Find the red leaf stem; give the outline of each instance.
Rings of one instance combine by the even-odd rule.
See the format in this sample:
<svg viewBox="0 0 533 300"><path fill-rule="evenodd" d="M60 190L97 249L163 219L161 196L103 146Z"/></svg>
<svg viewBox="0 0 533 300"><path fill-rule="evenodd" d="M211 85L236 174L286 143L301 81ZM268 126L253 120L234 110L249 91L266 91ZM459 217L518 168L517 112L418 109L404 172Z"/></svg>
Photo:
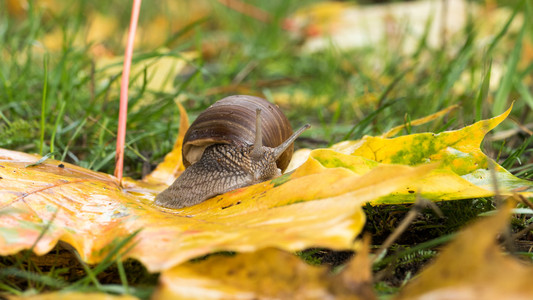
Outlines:
<svg viewBox="0 0 533 300"><path fill-rule="evenodd" d="M121 183L123 174L123 169L124 151L126 127L127 115L128 94L129 76L130 72L134 41L140 10L141 0L134 0L133 4L129 30L124 60L122 77L121 81L120 102L118 126L117 137L115 176Z"/></svg>

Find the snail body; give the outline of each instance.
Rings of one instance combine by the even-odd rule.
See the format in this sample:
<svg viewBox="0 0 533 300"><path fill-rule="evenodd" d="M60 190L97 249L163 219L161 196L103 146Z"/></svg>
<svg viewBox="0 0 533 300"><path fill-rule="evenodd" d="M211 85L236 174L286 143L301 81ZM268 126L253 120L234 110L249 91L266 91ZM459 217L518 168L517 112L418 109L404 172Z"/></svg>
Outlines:
<svg viewBox="0 0 533 300"><path fill-rule="evenodd" d="M183 161L186 169L167 189L156 196L155 204L170 208L180 208L194 205L202 202L214 196L239 188L268 180L280 175L286 169L292 156L294 140L310 125L306 125L293 134L289 122L279 108L262 98L238 95L227 97L218 101L198 116L185 135L182 150Z"/></svg>

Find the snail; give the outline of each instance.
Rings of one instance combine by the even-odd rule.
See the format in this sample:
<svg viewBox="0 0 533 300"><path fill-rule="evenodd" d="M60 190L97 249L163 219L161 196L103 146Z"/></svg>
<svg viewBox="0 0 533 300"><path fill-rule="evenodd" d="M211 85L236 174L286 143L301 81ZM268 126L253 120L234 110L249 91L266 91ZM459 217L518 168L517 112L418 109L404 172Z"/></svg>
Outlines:
<svg viewBox="0 0 533 300"><path fill-rule="evenodd" d="M199 115L191 125L184 138L182 150L183 161L186 169L168 188L156 196L155 204L170 208L180 208L195 205L215 196L235 189L265 181L280 175L287 167L292 156L294 140L304 131L310 127L309 123L293 133L289 122L279 108L264 99L251 96L237 95L227 97L216 102Z"/></svg>

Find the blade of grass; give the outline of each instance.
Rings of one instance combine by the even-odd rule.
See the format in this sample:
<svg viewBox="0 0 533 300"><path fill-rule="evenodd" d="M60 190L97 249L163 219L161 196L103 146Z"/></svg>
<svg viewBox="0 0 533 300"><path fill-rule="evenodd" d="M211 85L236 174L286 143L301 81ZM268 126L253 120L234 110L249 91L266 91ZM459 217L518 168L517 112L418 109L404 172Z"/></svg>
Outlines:
<svg viewBox="0 0 533 300"><path fill-rule="evenodd" d="M45 129L46 107L47 92L48 82L48 55L45 55L43 61L44 74L43 87L41 106L40 135L40 139L39 154L43 156L44 141Z"/></svg>
<svg viewBox="0 0 533 300"><path fill-rule="evenodd" d="M24 270L16 268L10 268L5 268L0 270L0 278L5 277L10 277L12 276L27 279L25 280L41 283L49 287L58 288L62 288L68 285L66 282L57 278L53 278L49 276L37 274L37 273Z"/></svg>
<svg viewBox="0 0 533 300"><path fill-rule="evenodd" d="M105 270L109 267L115 262L114 258L118 255L121 254L125 255L138 244L132 241L137 235L141 230L137 230L126 238L117 243L104 259L103 259L101 263L96 266L92 271L97 275ZM128 245L131 241L132 243Z"/></svg>
<svg viewBox="0 0 533 300"><path fill-rule="evenodd" d="M124 294L128 294L136 297L140 299L149 299L152 294L155 287L140 287L135 288L130 286L127 293L122 285L116 284L101 284L99 288L89 286L83 287L79 287L74 290L72 290L76 292L87 293L92 293L97 292L104 293L117 294L119 295ZM70 291L72 289L66 288Z"/></svg>
<svg viewBox="0 0 533 300"><path fill-rule="evenodd" d="M508 20L507 21L500 31L496 34L491 43L487 51L487 55L490 57L491 54L494 49L502 38L507 32L512 22L515 18L518 13L519 12L523 11L523 6L526 1L524 0L517 4Z"/></svg>
<svg viewBox="0 0 533 300"><path fill-rule="evenodd" d="M404 116L404 125L405 125L404 129L407 135L411 134L411 118L409 114L407 112Z"/></svg>
<svg viewBox="0 0 533 300"><path fill-rule="evenodd" d="M444 235L426 242L421 243L409 248L390 256L385 257L374 264L374 268L377 268L385 266L389 264L395 260L421 250L427 249L441 245L450 241L456 236L456 233L452 233L450 234Z"/></svg>
<svg viewBox="0 0 533 300"><path fill-rule="evenodd" d="M122 181L123 170L124 152L127 112L128 97L129 77L133 50L133 46L140 10L141 0L134 0L133 4L130 24L126 49L124 59L124 64L121 83L119 115L116 150L116 154L115 177L117 177L118 183Z"/></svg>
<svg viewBox="0 0 533 300"><path fill-rule="evenodd" d="M23 293L19 290L15 288L10 286L7 284L0 281L0 289L4 289L3 290L18 296L21 296L22 294ZM1 279L1 275L0 277Z"/></svg>
<svg viewBox="0 0 533 300"><path fill-rule="evenodd" d="M24 254L23 258L17 262L17 267L20 267L20 265L23 261L27 261L29 259L29 255L33 252L33 250L41 239L44 237L45 233L49 230L53 223L53 222L57 216L58 211L59 213L59 208L57 208L51 218L46 224L41 231L39 235L30 248Z"/></svg>
<svg viewBox="0 0 533 300"><path fill-rule="evenodd" d="M418 45L412 56L413 61L417 61L421 54L423 50L427 49L427 41L431 27L432 24L434 20L434 18L428 18L424 26L424 31L418 42Z"/></svg>
<svg viewBox="0 0 533 300"><path fill-rule="evenodd" d="M529 144L533 141L533 136L529 136L520 146L519 148L515 150L511 153L510 154L501 165L505 168L508 169L512 167L515 162L516 161L520 159L520 158L524 153L527 149Z"/></svg>
<svg viewBox="0 0 533 300"><path fill-rule="evenodd" d="M529 107L531 109L533 109L533 96L526 85L525 85L523 81L516 77L514 79L514 86L522 98L526 103Z"/></svg>
<svg viewBox="0 0 533 300"><path fill-rule="evenodd" d="M15 276L27 279L31 285L33 281L39 282L48 286L58 288L66 286L66 283L61 280L57 280L54 278L26 270L23 268L25 261L28 266L31 265L31 260L30 262L29 257L33 250L46 233L50 228L52 226L53 222L57 216L59 209L56 209L50 220L44 226L39 235L35 240L30 248L26 251L24 253L22 257L17 259L13 267L0 269L0 278L4 277ZM40 270L37 268L38 272Z"/></svg>
<svg viewBox="0 0 533 300"><path fill-rule="evenodd" d="M2 81L4 90L7 95L9 101L13 101L13 93L11 88L11 84L8 80L4 75L1 69L0 70L0 80Z"/></svg>
<svg viewBox="0 0 533 300"><path fill-rule="evenodd" d="M469 33L467 40L457 55L455 59L450 62L445 74L444 75L444 80L438 83L438 88L440 91L439 95L437 98L438 100L432 105L438 105L431 110L441 107L446 107L452 104L450 101L450 92L455 83L460 79L462 73L466 70L471 59L475 52L473 46L474 48L474 40L473 33Z"/></svg>
<svg viewBox="0 0 533 300"><path fill-rule="evenodd" d="M507 101L511 90L517 67L521 54L522 46L522 42L524 35L526 27L527 22L523 21L522 27L518 36L513 50L506 63L507 69L505 74L502 79L500 86L497 92L495 97L494 102L492 109L492 113L496 115L502 113L507 105Z"/></svg>
<svg viewBox="0 0 533 300"><path fill-rule="evenodd" d="M120 279L123 287L126 294L129 294L129 288L128 284L127 277L122 261L122 258L120 253L118 253L117 256L116 261L117 267L119 274Z"/></svg>
<svg viewBox="0 0 533 300"><path fill-rule="evenodd" d="M66 105L66 101L62 101L62 104L61 102L59 113L56 118L56 123L55 121L54 127L50 140L50 152L53 153L54 153L55 141L55 139L58 127L59 127L59 124L63 117L65 110Z"/></svg>
<svg viewBox="0 0 533 300"><path fill-rule="evenodd" d="M361 137L364 131L377 116L378 114L388 107L402 99L397 99L395 100L389 101L385 103L376 110L371 113L368 115L360 122L354 125L350 130L344 137L342 140L347 140L351 138L356 139Z"/></svg>
<svg viewBox="0 0 533 300"><path fill-rule="evenodd" d="M79 287L88 284L86 283L97 281L95 276L96 276L103 271L113 264L117 255L121 254L123 255L130 251L132 248L136 246L136 243L134 242L130 244L137 235L141 230L137 230L124 239L118 240L111 244L111 249L100 263L94 268L87 273L87 276L77 281L70 286L69 289L75 289ZM80 263L85 264L79 255L78 254L78 259Z"/></svg>
<svg viewBox="0 0 533 300"><path fill-rule="evenodd" d="M436 127L435 131L434 129L434 133L440 133L444 131L449 129L450 126L452 126L452 124L456 123L457 119L456 117L452 117L451 119L446 122L446 123L439 127Z"/></svg>
<svg viewBox="0 0 533 300"><path fill-rule="evenodd" d="M475 112L475 121L477 122L481 120L482 118L483 104L487 97L489 89L491 75L492 67L492 59L491 61L490 59L489 64L479 91L478 96L476 99Z"/></svg>
<svg viewBox="0 0 533 300"><path fill-rule="evenodd" d="M109 162L115 157L115 153L108 153L104 158L98 159L99 161L99 163L93 166L91 170L98 171L101 169Z"/></svg>
<svg viewBox="0 0 533 300"><path fill-rule="evenodd" d="M99 154L88 164L87 168L91 168L93 170L98 171L110 161L115 155L114 153L110 153L103 158L99 157L102 151L103 147L102 133L105 132L109 133L111 136L115 137L115 133L110 130L106 127L107 122L105 122L104 125L98 123L102 130L99 139L99 143L97 153ZM125 148L129 149L131 151L136 155L143 161L147 161L149 160L136 149L132 147L135 142L149 136L155 136L160 133L167 130L165 129L156 129L156 130L137 135L136 137L130 140L125 144ZM94 164L98 161L98 164Z"/></svg>
<svg viewBox="0 0 533 300"><path fill-rule="evenodd" d="M41 164L45 161L52 157L54 154L55 153L51 152L43 156L37 161L33 163L26 165L25 164L25 168L36 166Z"/></svg>
<svg viewBox="0 0 533 300"><path fill-rule="evenodd" d="M97 290L101 290L101 285L97 278L96 279L96 274L91 269L83 260L79 255L78 252L75 252L75 255L87 275L83 278L87 279L82 283L85 285L89 282L92 282L97 289Z"/></svg>
<svg viewBox="0 0 533 300"><path fill-rule="evenodd" d="M191 31L193 31L198 26L202 24L207 22L210 18L205 17L194 21L186 25L175 33L168 37L164 44L165 47L170 47L170 45L178 39Z"/></svg>
<svg viewBox="0 0 533 300"><path fill-rule="evenodd" d="M11 123L2 112L0 109L0 119L2 119L8 126L12 124Z"/></svg>
<svg viewBox="0 0 533 300"><path fill-rule="evenodd" d="M64 161L69 149L71 142L72 142L76 139L77 135L81 132L81 130L85 124L87 120L88 119L84 119L78 126L76 130L70 139L65 148L61 157L61 161Z"/></svg>
<svg viewBox="0 0 533 300"><path fill-rule="evenodd" d="M98 144L94 147L96 147L96 153L93 158L90 162L88 166L89 169L91 169L95 163L99 160L100 160L101 155L104 150L105 147L104 142L104 138L106 134L106 131L112 132L106 128L109 122L109 118L105 117L104 118L102 122L98 122L98 124L101 127L98 134Z"/></svg>

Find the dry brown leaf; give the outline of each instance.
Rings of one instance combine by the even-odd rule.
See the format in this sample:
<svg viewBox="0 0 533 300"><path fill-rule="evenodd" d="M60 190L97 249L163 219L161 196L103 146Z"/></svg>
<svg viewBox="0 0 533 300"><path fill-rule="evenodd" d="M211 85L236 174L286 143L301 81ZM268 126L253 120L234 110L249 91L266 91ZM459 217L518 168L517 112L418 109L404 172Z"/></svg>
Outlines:
<svg viewBox="0 0 533 300"><path fill-rule="evenodd" d="M160 285L152 299L300 299L375 299L372 289L372 282L368 254L368 242L363 249L341 274L333 276L325 266L320 267L307 265L302 260L291 254L275 249L265 249L252 253L229 255L215 255L198 262L189 262L163 272L160 278Z"/></svg>
<svg viewBox="0 0 533 300"><path fill-rule="evenodd" d="M424 270L421 274L404 288L396 299L432 299L436 300L445 299L482 299L486 300L507 299L530 299L533 294L533 286L530 281L533 274L533 266L520 261L502 252L501 248L496 241L497 236L505 229L509 221L510 207L509 204L498 212L495 216L483 218L459 233L455 240L448 245L440 254L435 262Z"/></svg>
<svg viewBox="0 0 533 300"><path fill-rule="evenodd" d="M10 296L6 299L13 300L84 300L88 299L95 300L138 300L139 298L133 296L125 295L112 295L104 293L100 293L66 292L53 292L49 293L45 293L37 295L29 296Z"/></svg>
<svg viewBox="0 0 533 300"><path fill-rule="evenodd" d="M176 267L163 273L160 278L160 286L153 297L154 300L159 299L323 299L331 296L328 290L324 288L327 278L325 268L309 266L293 255L276 249L265 249L258 252L237 254L233 256L219 255L212 256L200 262L189 262Z"/></svg>
<svg viewBox="0 0 533 300"><path fill-rule="evenodd" d="M377 298L374 292L373 286L372 261L369 256L371 239L369 234L363 237L362 245L356 254L346 266L344 270L333 279L331 283L331 287L338 299L357 299L372 300Z"/></svg>

